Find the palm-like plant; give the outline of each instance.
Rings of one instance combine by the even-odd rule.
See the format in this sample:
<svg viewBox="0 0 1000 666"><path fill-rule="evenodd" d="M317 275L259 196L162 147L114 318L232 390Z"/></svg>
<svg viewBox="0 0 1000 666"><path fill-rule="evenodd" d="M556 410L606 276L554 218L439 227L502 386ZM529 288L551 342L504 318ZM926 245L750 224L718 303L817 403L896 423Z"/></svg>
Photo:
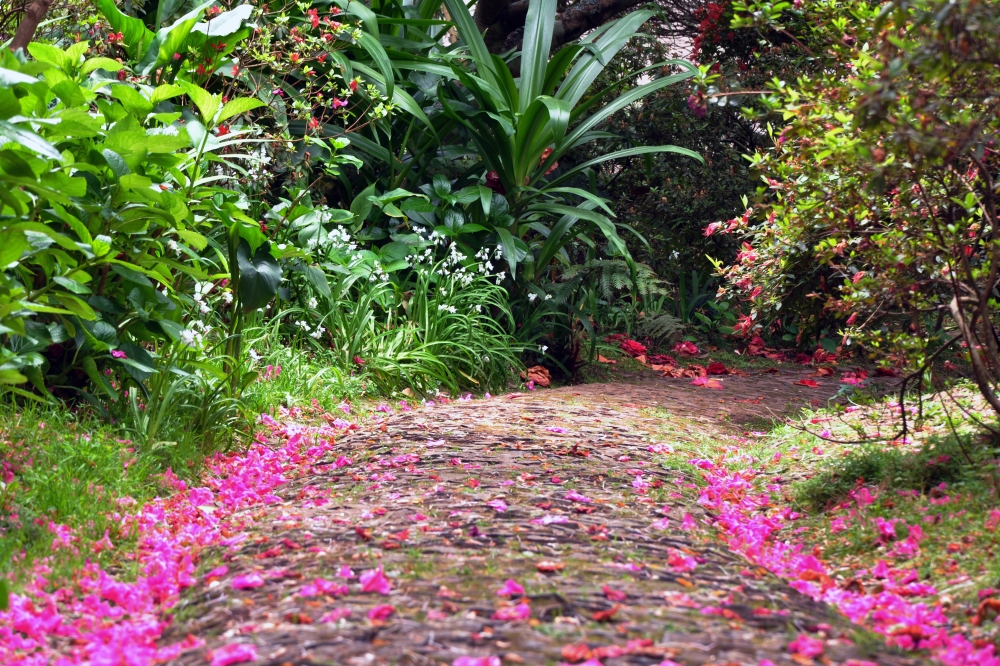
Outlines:
<svg viewBox="0 0 1000 666"><path fill-rule="evenodd" d="M383 158L388 167L387 189L430 180L427 174L440 169L442 158L462 153L468 143L483 161L458 176L461 185L478 183L482 192L480 209L474 219L501 248L513 274L522 263L527 280L533 280L554 260L570 263L564 246L576 238L595 248L594 236L604 236L611 254L630 258L605 201L592 192L571 185L574 178L603 162L657 152L673 152L701 159L695 152L675 146L644 146L615 151L551 175L567 152L584 144L614 136L598 129L606 118L655 91L694 76L698 70L685 60L669 60L646 69L674 68L677 72L634 87L607 102L612 87L586 96L602 70L655 12L642 9L601 27L579 43L568 45L550 55L557 0L530 0L518 77L506 60L489 52L464 1L442 0L460 39L447 47L440 42L441 22L433 19L436 0L424 0L407 18L380 16L384 44L394 67L422 83L413 98L426 110L433 101L440 102L440 114L406 116L385 132L384 142L376 146L360 137L357 146ZM498 215L492 208L489 188L506 196L507 210Z"/></svg>

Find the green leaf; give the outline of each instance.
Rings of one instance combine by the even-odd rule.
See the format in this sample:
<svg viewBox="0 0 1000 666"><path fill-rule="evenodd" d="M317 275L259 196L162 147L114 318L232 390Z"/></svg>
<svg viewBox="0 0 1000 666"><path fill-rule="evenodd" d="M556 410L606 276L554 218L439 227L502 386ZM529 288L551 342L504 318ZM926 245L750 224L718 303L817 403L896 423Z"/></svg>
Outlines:
<svg viewBox="0 0 1000 666"><path fill-rule="evenodd" d="M175 97L184 93L186 91L181 86L169 84L165 84L157 87L151 93L149 101L154 107L162 101Z"/></svg>
<svg viewBox="0 0 1000 666"><path fill-rule="evenodd" d="M173 55L185 50L184 44L195 25L201 17L205 9L215 1L210 0L184 15L170 26L158 30L149 44L146 54L135 67L141 74L146 75L173 60Z"/></svg>
<svg viewBox="0 0 1000 666"><path fill-rule="evenodd" d="M27 46L27 50L32 56L37 61L51 65L65 72L69 73L74 63L70 57L62 50L57 47L45 43L32 42Z"/></svg>
<svg viewBox="0 0 1000 666"><path fill-rule="evenodd" d="M239 272L238 293L243 312L248 313L268 304L276 294L282 275L282 270L280 266L270 254L270 243L263 243L252 257L249 244L242 238L237 249L237 257Z"/></svg>
<svg viewBox="0 0 1000 666"><path fill-rule="evenodd" d="M512 235L507 229L501 228L497 228L495 232L502 248L504 257L506 260L510 269L512 279L514 279L516 274L517 256L515 241Z"/></svg>
<svg viewBox="0 0 1000 666"><path fill-rule="evenodd" d="M332 293L325 273L320 269L314 266L308 266L306 269L306 276L311 285L322 295L328 298L332 298Z"/></svg>
<svg viewBox="0 0 1000 666"><path fill-rule="evenodd" d="M110 72L117 72L124 68L123 64L110 58L104 57L97 57L86 60L80 68L81 73L85 75L90 73L98 69L104 69Z"/></svg>
<svg viewBox="0 0 1000 666"><path fill-rule="evenodd" d="M0 369L0 384L18 384L28 382L27 377L13 369Z"/></svg>
<svg viewBox="0 0 1000 666"><path fill-rule="evenodd" d="M0 269L4 269L15 262L19 261L23 253L29 249L29 244L22 231L5 230L0 233Z"/></svg>
<svg viewBox="0 0 1000 666"><path fill-rule="evenodd" d="M146 28L142 20L125 15L117 8L113 0L96 0L97 7L107 20L113 32L119 32L123 34L125 50L132 60L138 60L141 54L145 53L149 43L154 39L154 34Z"/></svg>
<svg viewBox="0 0 1000 666"><path fill-rule="evenodd" d="M141 93L131 86L122 84L112 85L111 96L120 101L127 111L141 121L144 121L148 115L153 111L154 104L145 98Z"/></svg>
<svg viewBox="0 0 1000 666"><path fill-rule="evenodd" d="M38 78L21 73L17 71L5 68L0 68L0 87L11 87L18 84L33 84L38 82Z"/></svg>
<svg viewBox="0 0 1000 666"><path fill-rule="evenodd" d="M367 6L357 0L350 0L346 10L347 14L361 19L364 29L370 34L375 37L379 36L378 16Z"/></svg>
<svg viewBox="0 0 1000 666"><path fill-rule="evenodd" d="M395 77L391 61L385 51L378 39L366 32L362 32L357 39L360 45L369 55L375 63L382 75L387 97L393 99L394 83ZM360 63L355 63L356 67Z"/></svg>
<svg viewBox="0 0 1000 666"><path fill-rule="evenodd" d="M74 294L89 294L92 290L84 284L73 279L61 276L56 276L52 278L54 282L62 286Z"/></svg>
<svg viewBox="0 0 1000 666"><path fill-rule="evenodd" d="M81 299L70 294L62 293L56 293L55 297L65 308L82 319L88 321L92 321L97 318L96 314L92 308L85 302Z"/></svg>
<svg viewBox="0 0 1000 666"><path fill-rule="evenodd" d="M459 36L469 48L472 59L476 64L479 75L491 83L496 84L497 76L493 59L481 36L480 31L463 0L443 0L450 16L457 28Z"/></svg>
<svg viewBox="0 0 1000 666"><path fill-rule="evenodd" d="M5 120L0 120L0 136L19 144L36 153L55 160L61 160L62 156L52 145L38 135L31 131L23 129Z"/></svg>
<svg viewBox="0 0 1000 666"><path fill-rule="evenodd" d="M640 10L631 13L606 26L605 30L596 36L591 36L581 41L581 46L592 45L590 50L582 50L583 54L559 86L555 96L568 101L574 107L608 63L630 39L636 36L638 29L656 13L650 10ZM677 64L682 61L672 61Z"/></svg>
<svg viewBox="0 0 1000 666"><path fill-rule="evenodd" d="M260 107L265 106L263 102L255 98L242 97L232 100L224 105L218 116L217 122L222 123L230 118Z"/></svg>
<svg viewBox="0 0 1000 666"><path fill-rule="evenodd" d="M197 24L193 31L203 33L208 37L222 37L230 35L239 31L244 21L248 20L252 14L254 6L250 4L243 4L231 10L219 14L205 22ZM169 0L161 0L162 3Z"/></svg>
<svg viewBox="0 0 1000 666"><path fill-rule="evenodd" d="M647 84L641 85L631 89L589 116L568 135L565 139L558 144L555 152L561 153L576 146L578 139L593 127L601 123L608 117L638 100L656 91L673 84L691 78L697 74L697 69L691 69L655 80Z"/></svg>
<svg viewBox="0 0 1000 666"><path fill-rule="evenodd" d="M176 232L178 236L184 240L189 246L198 251L204 250L208 244L207 238L201 234L188 229L178 229Z"/></svg>
<svg viewBox="0 0 1000 666"><path fill-rule="evenodd" d="M521 75L519 93L519 113L524 114L531 103L542 94L551 48L551 41L555 23L555 16L557 8L557 0L530 0L526 17L521 58Z"/></svg>
<svg viewBox="0 0 1000 666"><path fill-rule="evenodd" d="M189 82L183 81L180 84L197 107L206 126L214 126L214 119L219 110L221 103L221 96L214 95L197 85Z"/></svg>

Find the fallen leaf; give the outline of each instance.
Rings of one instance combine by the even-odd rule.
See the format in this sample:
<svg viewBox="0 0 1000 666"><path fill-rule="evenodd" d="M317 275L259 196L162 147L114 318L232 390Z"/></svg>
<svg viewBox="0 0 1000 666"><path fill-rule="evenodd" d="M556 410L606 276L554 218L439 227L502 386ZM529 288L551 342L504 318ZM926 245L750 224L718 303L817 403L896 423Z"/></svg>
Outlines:
<svg viewBox="0 0 1000 666"><path fill-rule="evenodd" d="M810 379L803 379L795 382L796 385L800 385L812 388L817 388L821 385L814 380Z"/></svg>
<svg viewBox="0 0 1000 666"><path fill-rule="evenodd" d="M620 604L615 604L612 608L593 613L592 618L594 621L601 622L610 621L617 612L621 608Z"/></svg>
<svg viewBox="0 0 1000 666"><path fill-rule="evenodd" d="M601 363L610 364L616 364L616 360L607 359L601 355L599 355L597 360Z"/></svg>

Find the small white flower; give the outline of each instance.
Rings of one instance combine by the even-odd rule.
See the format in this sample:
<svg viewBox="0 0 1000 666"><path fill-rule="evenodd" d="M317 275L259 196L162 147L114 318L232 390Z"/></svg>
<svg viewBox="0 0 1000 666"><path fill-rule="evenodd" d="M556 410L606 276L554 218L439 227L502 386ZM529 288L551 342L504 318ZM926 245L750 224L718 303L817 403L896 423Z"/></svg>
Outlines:
<svg viewBox="0 0 1000 666"><path fill-rule="evenodd" d="M316 309L318 305L318 301L315 297L311 297L308 302L307 304L310 309Z"/></svg>
<svg viewBox="0 0 1000 666"><path fill-rule="evenodd" d="M248 350L248 355L254 363L260 361L261 357L253 348Z"/></svg>
<svg viewBox="0 0 1000 666"><path fill-rule="evenodd" d="M529 302L534 302L537 298L538 297L536 293L530 293L529 292L528 297Z"/></svg>
<svg viewBox="0 0 1000 666"><path fill-rule="evenodd" d="M547 294L544 299L545 300L547 301L552 299L552 295L551 294Z"/></svg>
<svg viewBox="0 0 1000 666"><path fill-rule="evenodd" d="M547 351L548 347L549 346L543 345L540 348L540 352L544 354Z"/></svg>
<svg viewBox="0 0 1000 666"><path fill-rule="evenodd" d="M226 291L228 292L224 292L223 296L222 296L224 303L228 304L232 303L233 299L233 295L231 291Z"/></svg>

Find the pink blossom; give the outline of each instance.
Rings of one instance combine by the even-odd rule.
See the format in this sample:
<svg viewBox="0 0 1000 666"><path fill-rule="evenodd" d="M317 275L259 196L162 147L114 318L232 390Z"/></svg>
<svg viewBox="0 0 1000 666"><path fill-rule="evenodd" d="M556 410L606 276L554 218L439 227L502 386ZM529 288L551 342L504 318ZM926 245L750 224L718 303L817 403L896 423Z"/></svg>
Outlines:
<svg viewBox="0 0 1000 666"><path fill-rule="evenodd" d="M452 666L501 666L501 661L497 656L476 657L462 656L452 661Z"/></svg>
<svg viewBox="0 0 1000 666"><path fill-rule="evenodd" d="M348 579L352 578L355 575L351 568L347 565L343 565L340 569L337 574L338 577Z"/></svg>
<svg viewBox="0 0 1000 666"><path fill-rule="evenodd" d="M253 572L248 574L236 576L232 582L232 587L235 589L249 589L262 587L264 585L264 581L258 572Z"/></svg>
<svg viewBox="0 0 1000 666"><path fill-rule="evenodd" d="M498 512L504 512L508 510L508 504L503 500L502 499L490 500L486 505Z"/></svg>
<svg viewBox="0 0 1000 666"><path fill-rule="evenodd" d="M379 605L374 607L369 611L368 616L369 620L381 621L386 620L395 613L396 609L393 605Z"/></svg>
<svg viewBox="0 0 1000 666"><path fill-rule="evenodd" d="M544 525L555 524L559 524L569 522L569 517L562 515L545 515L541 517L533 519L529 521L532 524Z"/></svg>
<svg viewBox="0 0 1000 666"><path fill-rule="evenodd" d="M511 607L504 607L499 609L492 615L492 619L504 621L520 621L527 620L530 616L531 612L529 604L523 602Z"/></svg>
<svg viewBox="0 0 1000 666"><path fill-rule="evenodd" d="M351 614L351 610L346 608L335 608L320 617L319 622L324 623L335 623L350 616Z"/></svg>
<svg viewBox="0 0 1000 666"><path fill-rule="evenodd" d="M211 666L228 666L235 664L256 661L258 656L255 645L244 643L235 643L226 645L210 651L206 656L211 662Z"/></svg>
<svg viewBox="0 0 1000 666"><path fill-rule="evenodd" d="M788 645L788 651L793 654L800 654L807 657L816 657L824 653L824 642L804 634L800 634L797 638Z"/></svg>
<svg viewBox="0 0 1000 666"><path fill-rule="evenodd" d="M689 513L685 513L682 520L682 529L686 531L691 531L697 528L697 525L694 519Z"/></svg>
<svg viewBox="0 0 1000 666"><path fill-rule="evenodd" d="M364 572L360 575L361 591L366 593L375 592L384 595L389 595L391 588L391 581L384 575L381 564L375 569L371 569Z"/></svg>
<svg viewBox="0 0 1000 666"><path fill-rule="evenodd" d="M313 583L303 586L299 592L299 596L306 597L317 596L327 594L333 596L343 596L348 594L349 590L347 586L329 581L322 578L316 578Z"/></svg>
<svg viewBox="0 0 1000 666"><path fill-rule="evenodd" d="M565 495L565 499L576 502L589 503L593 502L593 500L581 494L575 490L571 490Z"/></svg>
<svg viewBox="0 0 1000 666"><path fill-rule="evenodd" d="M547 431L559 434L564 434L569 432L568 429L561 427L547 427L546 429Z"/></svg>
<svg viewBox="0 0 1000 666"><path fill-rule="evenodd" d="M496 593L499 596L514 596L525 595L525 588L512 579L508 579L505 583L503 587L497 590Z"/></svg>

